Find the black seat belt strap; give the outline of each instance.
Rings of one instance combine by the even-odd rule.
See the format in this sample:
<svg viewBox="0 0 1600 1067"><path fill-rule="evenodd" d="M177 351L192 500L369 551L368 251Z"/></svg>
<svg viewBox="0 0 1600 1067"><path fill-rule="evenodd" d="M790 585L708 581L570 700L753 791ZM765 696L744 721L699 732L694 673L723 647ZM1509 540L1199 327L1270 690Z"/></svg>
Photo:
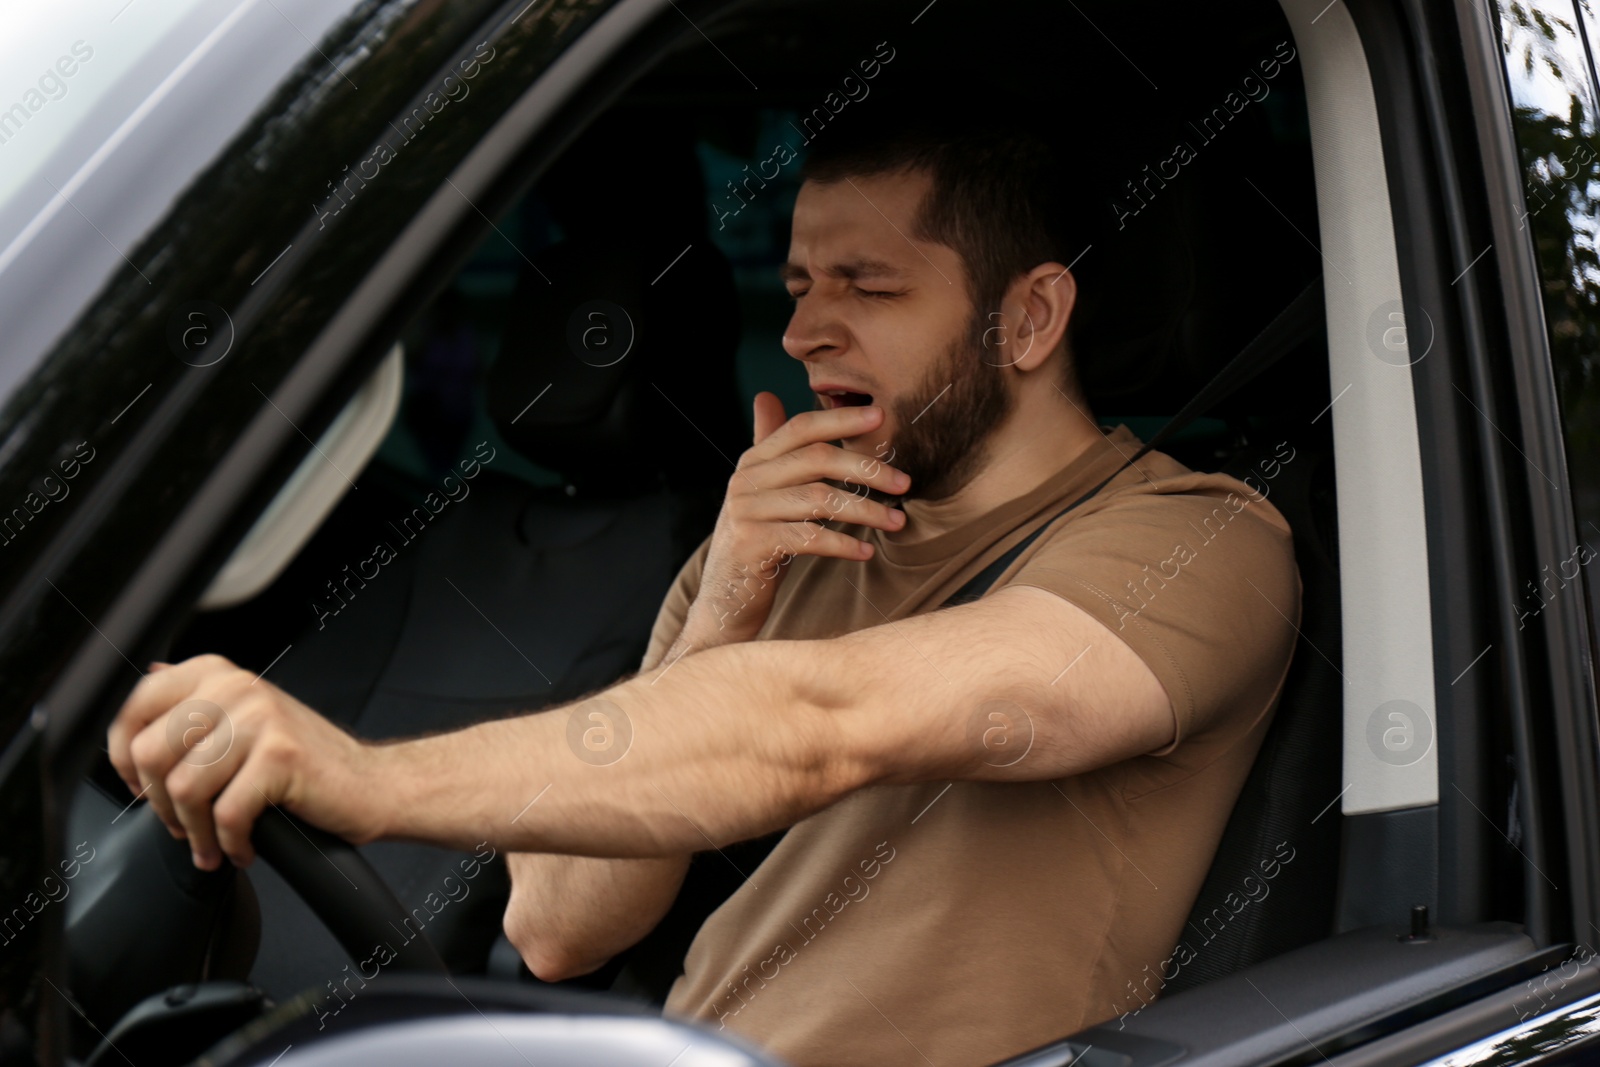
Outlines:
<svg viewBox="0 0 1600 1067"><path fill-rule="evenodd" d="M1201 415L1246 384L1306 338L1325 319L1322 278L1319 274L1204 386L1143 447L1099 483L984 568L943 603L942 608L977 601L1005 571L1048 527L1096 494L1146 453L1159 447Z"/></svg>

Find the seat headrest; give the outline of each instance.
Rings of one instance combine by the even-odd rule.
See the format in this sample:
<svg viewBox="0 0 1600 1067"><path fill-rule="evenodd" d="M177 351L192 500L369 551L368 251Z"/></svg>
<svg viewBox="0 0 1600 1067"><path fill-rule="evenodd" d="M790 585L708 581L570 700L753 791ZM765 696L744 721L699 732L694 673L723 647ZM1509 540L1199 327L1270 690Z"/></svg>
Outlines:
<svg viewBox="0 0 1600 1067"><path fill-rule="evenodd" d="M1094 412L1105 415L1174 413L1323 268L1316 246L1314 186L1308 145L1276 132L1266 109L1259 106L1244 111L1210 144L1181 115L1153 114L1144 127L1130 127L1120 114L1087 120L1074 131L1074 139L1094 141L1096 176L1086 180L1085 251L1074 271L1081 287L1072 340L1081 359L1080 374ZM1304 398L1312 414L1322 406L1315 393L1326 386L1326 369L1314 360L1285 360L1219 406L1217 414L1281 411L1288 397ZM1193 157L1179 156L1174 143L1193 144ZM1280 93L1273 106L1290 99ZM1183 157L1192 161L1173 171Z"/></svg>
<svg viewBox="0 0 1600 1067"><path fill-rule="evenodd" d="M723 254L702 235L693 241L683 237L647 237L631 242L568 239L544 250L520 276L497 356L488 376L488 411L505 441L535 463L560 473L568 483L591 493L628 492L659 481L686 488L725 480L745 434L738 413L733 361L741 332L739 306L731 268Z"/></svg>

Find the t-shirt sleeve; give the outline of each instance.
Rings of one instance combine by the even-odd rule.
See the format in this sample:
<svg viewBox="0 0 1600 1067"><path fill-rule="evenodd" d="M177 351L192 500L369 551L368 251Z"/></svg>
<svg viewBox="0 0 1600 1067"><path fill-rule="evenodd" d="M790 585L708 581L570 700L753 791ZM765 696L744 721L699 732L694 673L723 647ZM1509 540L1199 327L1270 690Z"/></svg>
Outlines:
<svg viewBox="0 0 1600 1067"><path fill-rule="evenodd" d="M1225 475L1193 474L1120 492L1092 513L1060 520L1027 555L1008 583L1038 587L1059 595L1096 618L1143 659L1169 694L1176 725L1173 743L1151 755L1166 756L1188 740L1228 726L1246 727L1271 704L1293 651L1300 610L1301 587L1288 524L1267 498Z"/></svg>
<svg viewBox="0 0 1600 1067"><path fill-rule="evenodd" d="M658 613L640 670L647 671L657 666L682 631L688 611L698 593L702 574L708 554L711 539L708 535L683 565L666 595Z"/></svg>

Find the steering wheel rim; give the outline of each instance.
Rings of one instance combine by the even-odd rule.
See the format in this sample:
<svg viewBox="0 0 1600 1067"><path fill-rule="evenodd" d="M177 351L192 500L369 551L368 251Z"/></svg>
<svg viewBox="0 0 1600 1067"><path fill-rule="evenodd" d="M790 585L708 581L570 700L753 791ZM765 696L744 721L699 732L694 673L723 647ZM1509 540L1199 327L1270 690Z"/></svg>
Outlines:
<svg viewBox="0 0 1600 1067"><path fill-rule="evenodd" d="M149 994L194 981L198 975L244 979L256 954L260 931L256 906L246 878L226 864L214 872L193 867L187 842L173 838L148 803L126 805L92 775L79 783L64 830L77 846L60 864L60 873L45 885L51 900L60 902L69 976L68 986L85 1015L107 1031ZM449 973L424 929L405 911L381 876L351 844L270 807L252 833L258 854L328 930L345 954L370 978L369 961L384 969L429 976ZM218 922L247 924L224 933Z"/></svg>
<svg viewBox="0 0 1600 1067"><path fill-rule="evenodd" d="M387 946L391 958L381 963L386 969L410 973L449 974L448 968L421 928L416 925L387 884L355 846L272 805L256 820L251 839L259 857L267 862L317 916L352 959L358 962L372 958L381 946ZM415 928L408 935L407 921Z"/></svg>

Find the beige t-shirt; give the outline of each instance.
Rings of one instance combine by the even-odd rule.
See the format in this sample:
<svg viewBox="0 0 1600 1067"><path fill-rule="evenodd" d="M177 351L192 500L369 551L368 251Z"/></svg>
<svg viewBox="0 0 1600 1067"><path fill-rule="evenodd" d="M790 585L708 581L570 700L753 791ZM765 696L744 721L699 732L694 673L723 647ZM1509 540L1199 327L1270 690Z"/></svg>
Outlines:
<svg viewBox="0 0 1600 1067"><path fill-rule="evenodd" d="M1093 615L1146 662L1171 698L1177 739L1160 751L1052 782L996 783L962 781L870 787L798 823L698 932L664 1009L734 1031L801 1067L932 1063L946 1067L994 1062L1141 1006L1130 991L1156 988L1148 979L1169 960L1269 721L1292 654L1300 609L1300 584L1287 523L1269 501L1270 483L1256 490L1224 475L1197 473L1154 451L1040 536L994 585L1025 584L1053 592ZM758 640L827 638L935 609L978 571L1116 469L1141 443L1121 425L1037 488L961 528L909 544L874 528L845 527L877 548L868 562L806 556L792 562ZM709 541L687 562L662 606L646 663L658 658L676 637L699 586ZM974 633L971 648L980 655L985 635Z"/></svg>

